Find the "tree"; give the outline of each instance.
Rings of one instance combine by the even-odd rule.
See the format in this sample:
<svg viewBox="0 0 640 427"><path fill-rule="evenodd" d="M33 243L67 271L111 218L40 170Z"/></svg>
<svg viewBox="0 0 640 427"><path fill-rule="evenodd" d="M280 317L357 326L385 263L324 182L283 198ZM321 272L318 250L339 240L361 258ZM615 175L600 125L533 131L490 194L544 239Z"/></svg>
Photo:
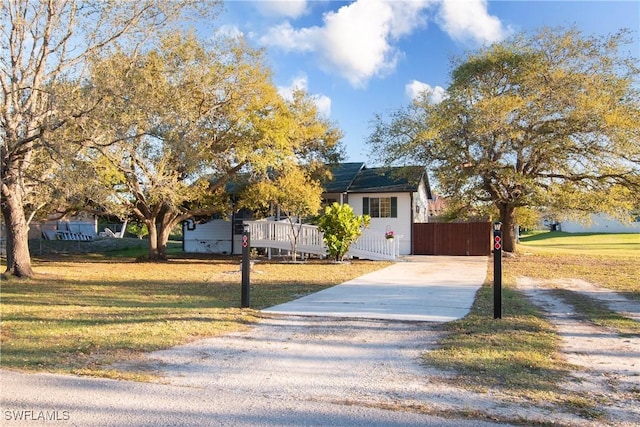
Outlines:
<svg viewBox="0 0 640 427"><path fill-rule="evenodd" d="M209 17L217 11L216 1L189 0L185 1L145 0L132 2L76 1L47 1L13 0L0 4L0 82L2 93L0 116L2 144L0 148L2 182L0 206L7 229L7 272L18 277L28 277L33 275L28 244L28 216L25 207L37 208L46 204L32 198L38 182L31 179L37 173L44 179L49 172L47 164L60 148L72 142L51 138L51 134L83 119L101 100L79 96L83 90L89 60L117 47L134 52L151 41L160 29L169 27L195 10ZM67 103L74 98L77 103Z"/></svg>
<svg viewBox="0 0 640 427"><path fill-rule="evenodd" d="M264 63L261 52L249 48L241 38L217 39L215 46L206 46L192 34L174 32L165 36L158 48L133 57L118 53L93 63L91 84L102 99L108 99L95 112L95 126L104 129L100 134L104 141L95 143L96 156L108 159L117 180L119 200L149 229L149 260L165 260L169 233L180 221L225 212L229 209L228 196L224 191L225 183L241 172L253 182L306 158L317 156L324 158L338 147L337 132L320 120L314 112L300 107L302 101L289 103L280 97Z"/></svg>
<svg viewBox="0 0 640 427"><path fill-rule="evenodd" d="M297 261L297 247L303 224L303 219L309 216L317 214L320 210L323 190L319 182L310 177L308 167L306 171L300 167L291 167L279 173L275 180L263 180L249 187L243 195L242 206L252 208L260 207L264 208L277 207L286 217L291 229L291 246L293 263Z"/></svg>
<svg viewBox="0 0 640 427"><path fill-rule="evenodd" d="M149 234L148 231L146 224L137 223L133 222L135 223L129 223L127 227L127 232L128 232L138 237L138 239L142 239Z"/></svg>
<svg viewBox="0 0 640 427"><path fill-rule="evenodd" d="M352 243L356 241L362 233L363 228L368 227L370 220L369 215L356 215L348 204L339 204L334 202L332 205L325 208L324 214L319 221L319 227L323 234L323 238L326 245L329 256L333 258L338 262L342 262Z"/></svg>
<svg viewBox="0 0 640 427"><path fill-rule="evenodd" d="M430 164L444 193L469 207L494 206L503 225L504 250L513 251L515 247L515 210L520 207L549 208L575 213L604 212L616 215L629 214L640 184L640 99L637 79L639 72L637 59L622 52L625 46L633 43L626 31L602 38L584 36L576 30L544 29L531 36L520 35L481 50L455 62L446 98L439 104L430 103L427 94L408 107L397 111L386 122L379 116L374 119L375 128L369 140L378 156L388 162L412 159Z"/></svg>

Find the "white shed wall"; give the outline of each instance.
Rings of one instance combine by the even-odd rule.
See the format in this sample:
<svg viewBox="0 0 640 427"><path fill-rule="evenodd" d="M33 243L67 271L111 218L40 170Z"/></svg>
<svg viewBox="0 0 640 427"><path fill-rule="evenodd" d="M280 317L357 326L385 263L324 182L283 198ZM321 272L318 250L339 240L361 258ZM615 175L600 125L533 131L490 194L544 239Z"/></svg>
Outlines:
<svg viewBox="0 0 640 427"><path fill-rule="evenodd" d="M184 241L184 251L188 253L202 253L225 254L231 254L232 246L231 242L232 222L225 220L218 219L200 224L195 224L195 230L184 229L183 237Z"/></svg>
<svg viewBox="0 0 640 427"><path fill-rule="evenodd" d="M640 223L638 222L625 223L602 214L591 215L590 223L581 223L578 221L569 220L563 221L562 220L560 230L571 233L580 233L584 232L589 233L640 233Z"/></svg>

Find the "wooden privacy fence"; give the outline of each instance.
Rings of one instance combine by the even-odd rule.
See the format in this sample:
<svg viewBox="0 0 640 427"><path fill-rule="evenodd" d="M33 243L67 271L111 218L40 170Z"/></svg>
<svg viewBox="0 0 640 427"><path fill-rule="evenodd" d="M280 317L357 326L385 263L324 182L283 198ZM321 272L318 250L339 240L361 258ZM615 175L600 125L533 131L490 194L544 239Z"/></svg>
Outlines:
<svg viewBox="0 0 640 427"><path fill-rule="evenodd" d="M415 255L459 255L474 256L489 255L491 251L492 225L490 222L474 222L470 223L413 223L413 244L412 253Z"/></svg>

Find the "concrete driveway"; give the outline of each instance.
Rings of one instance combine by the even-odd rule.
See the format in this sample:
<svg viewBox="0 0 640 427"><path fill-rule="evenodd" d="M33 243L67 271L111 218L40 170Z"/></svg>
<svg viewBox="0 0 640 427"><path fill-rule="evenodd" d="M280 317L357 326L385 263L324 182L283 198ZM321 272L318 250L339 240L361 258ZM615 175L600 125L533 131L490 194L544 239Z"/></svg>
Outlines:
<svg viewBox="0 0 640 427"><path fill-rule="evenodd" d="M486 278L488 258L484 256L480 257L454 256L410 256L397 263L383 269L293 301L263 310L267 313L294 315L412 321L447 322L464 317L469 311L474 300L475 294Z"/></svg>

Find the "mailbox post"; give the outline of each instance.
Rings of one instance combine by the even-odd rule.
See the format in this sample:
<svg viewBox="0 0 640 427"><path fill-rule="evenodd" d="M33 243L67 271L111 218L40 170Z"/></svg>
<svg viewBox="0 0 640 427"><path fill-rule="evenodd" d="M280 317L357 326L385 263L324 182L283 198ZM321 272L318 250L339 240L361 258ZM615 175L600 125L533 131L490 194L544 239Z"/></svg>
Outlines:
<svg viewBox="0 0 640 427"><path fill-rule="evenodd" d="M242 275L241 298L241 308L246 308L250 307L250 239L249 224L243 224L242 243L242 265L241 269Z"/></svg>
<svg viewBox="0 0 640 427"><path fill-rule="evenodd" d="M501 231L502 222L495 222L493 230L493 250L494 268L493 272L494 276L494 285L493 289L494 301L494 319L502 319L502 244L503 246Z"/></svg>

